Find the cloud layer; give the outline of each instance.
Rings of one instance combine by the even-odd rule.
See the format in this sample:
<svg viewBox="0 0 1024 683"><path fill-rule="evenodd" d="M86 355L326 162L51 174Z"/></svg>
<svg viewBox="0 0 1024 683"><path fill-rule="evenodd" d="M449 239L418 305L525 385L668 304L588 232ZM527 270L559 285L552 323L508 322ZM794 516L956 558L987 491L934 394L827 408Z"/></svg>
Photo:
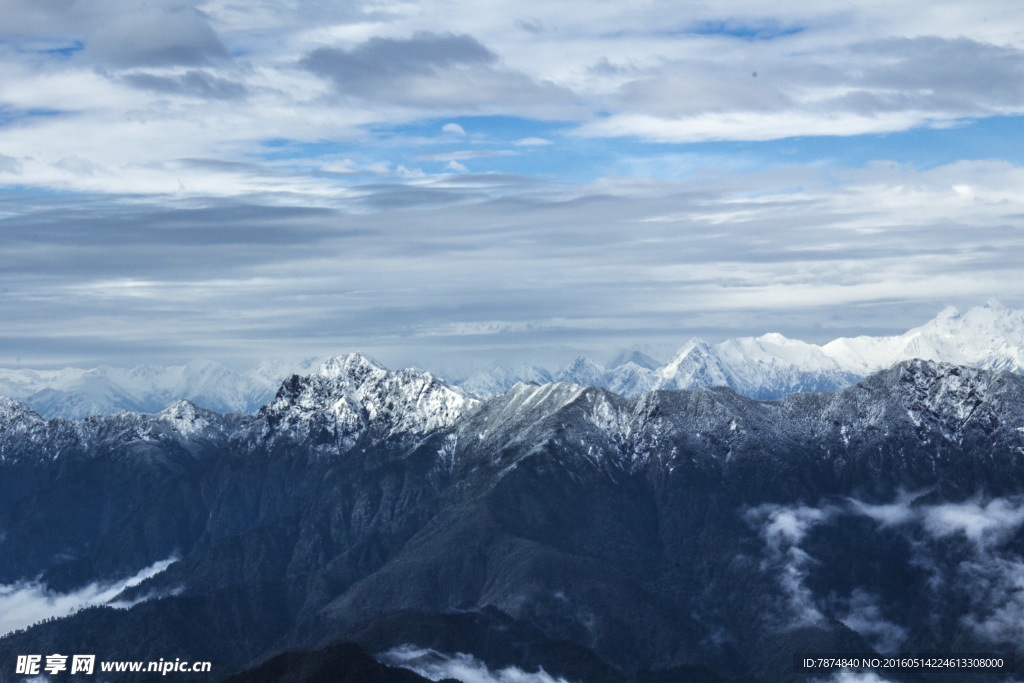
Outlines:
<svg viewBox="0 0 1024 683"><path fill-rule="evenodd" d="M0 585L0 636L31 625L47 618L68 616L89 607L104 605L123 608L129 607L151 597L146 597L130 602L121 602L114 599L122 592L165 570L177 558L171 558L156 563L141 570L134 576L116 582L95 582L69 593L57 593L48 589L45 584L34 582Z"/></svg>
<svg viewBox="0 0 1024 683"><path fill-rule="evenodd" d="M532 673L513 667L492 671L486 664L467 654L459 653L449 656L432 650L406 645L381 653L378 657L384 663L409 669L433 681L449 678L466 683L568 683L563 677L554 678L541 669Z"/></svg>
<svg viewBox="0 0 1024 683"><path fill-rule="evenodd" d="M391 365L420 364L459 374L496 362L561 363L580 353L614 355L616 348L644 341L667 353L693 335L715 338L774 330L816 341L842 334L895 333L951 304L967 307L989 298L1024 306L1021 153L1015 139L1024 110L1022 10L1000 2L881 3L865 0L846 7L741 1L672 7L650 0L622 5L563 0L543 6L422 0L408 3L260 0L252 3L106 0L80 3L11 1L0 7L0 202L0 298L5 314L0 365L175 363L200 355L246 364L288 351L295 358L365 349Z"/></svg>
<svg viewBox="0 0 1024 683"><path fill-rule="evenodd" d="M68 363L129 365L157 358L165 362L207 357L245 366L284 352L301 357L362 350L393 366L417 364L452 373L452 349L469 368L504 360L562 364L580 352L611 357L617 348L646 340L666 355L695 334L711 338L774 330L816 342L867 329L896 332L907 328L906 311L921 324L949 303L966 307L997 294L1011 307L1024 249L1024 234L1011 226L1024 207L1022 171L1004 163L968 163L921 172L903 167L872 168L835 175L796 169L663 183L616 179L574 188L502 177L465 175L405 184L368 184L351 193L344 206L294 206L228 201L143 202L131 196L87 202L69 201L66 196L11 196L5 203L2 286L5 293L4 364L40 365L52 357ZM272 182L273 169L256 164L228 169L253 183ZM196 159L178 162L193 178L221 172L222 164Z"/></svg>
<svg viewBox="0 0 1024 683"><path fill-rule="evenodd" d="M851 519L868 518L881 530L895 531L904 535L911 547L910 563L928 573L929 599L935 604L919 608L936 610L933 620L949 618L940 614L952 604L965 606L957 616L958 624L980 642L997 647L1018 643L1024 638L1024 562L1017 539L1024 522L1024 500L1017 498L974 499L955 503L923 504L914 501L915 495L904 495L889 504L870 504L854 499L817 508L763 505L748 511L745 518L758 530L768 549L763 569L775 572L785 600L779 609L790 628L823 623L827 617L838 619L865 638L880 653L898 653L910 635L906 627L898 623L899 615L887 614L881 599L859 585L846 597L814 595L808 580L812 572L829 570L801 546L812 530L829 525L849 524Z"/></svg>

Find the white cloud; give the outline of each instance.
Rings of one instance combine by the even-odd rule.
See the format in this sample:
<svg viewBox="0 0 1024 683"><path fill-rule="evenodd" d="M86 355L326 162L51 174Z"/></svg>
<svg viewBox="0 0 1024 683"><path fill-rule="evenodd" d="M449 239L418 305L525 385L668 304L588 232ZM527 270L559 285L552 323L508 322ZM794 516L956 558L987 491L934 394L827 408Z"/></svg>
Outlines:
<svg viewBox="0 0 1024 683"><path fill-rule="evenodd" d="M999 545L1018 530L1024 522L1024 501L1018 499L996 498L983 503L978 499L957 503L945 503L934 505L913 505L912 501L915 495L902 494L895 503L876 505L868 504L858 500L850 499L853 510L859 514L867 516L885 526L898 526L914 523L920 524L933 538L942 538L961 534L981 548Z"/></svg>
<svg viewBox="0 0 1024 683"><path fill-rule="evenodd" d="M5 263L38 257L32 276L0 274L19 310L6 309L5 334L53 339L74 335L95 349L152 329L151 347L182 349L181 329L210 329L204 343L231 357L244 344L307 343L374 349L388 362L426 364L409 332L456 320L471 326L497 319L551 331L553 320L586 321L590 335L548 332L532 338L530 352L561 354L554 362L639 341L674 347L693 334L717 338L776 330L793 335L825 325L902 331L908 314L922 323L948 303L960 305L996 297L1013 306L1024 301L1024 281L1019 276L1024 238L1011 228L1024 210L1024 174L1015 160L896 166L869 163L847 170L823 160L783 166L784 152L766 161L744 152L694 154L634 143L636 136L649 140L767 139L784 135L843 135L950 123L950 118L1016 111L1020 103L1020 10L995 2L889 5L867 0L844 10L786 0L765 17L763 3L733 1L666 9L654 0L618 5L565 0L540 6L419 0L410 3L204 2L199 11L183 2L108 0L68 5L9 0L1 11L0 177L19 192L5 193L3 214L25 228L48 196L71 227L100 212L113 217L136 211L131 240L160 241L170 233L152 230L147 214L219 206L321 207L337 212L317 228L314 255L296 238L283 247L264 224L252 232L268 238L227 246L207 238L225 234L213 212L205 228L148 254L161 276L131 272L135 255L103 225L4 242ZM177 309L178 326L154 309L56 311L62 291L87 292L96 282L153 280L164 293L181 284L221 280L214 265L253 271L226 280L276 283L264 328L242 329L254 299L266 302L267 288L222 287L210 295L217 312ZM89 273L97 242L114 251L102 279ZM479 350L504 363L521 361L528 345ZM613 143L583 139L583 135L622 138ZM464 149L446 152L440 146L457 140Z"/></svg>
<svg viewBox="0 0 1024 683"><path fill-rule="evenodd" d="M980 546L996 545L1015 532L1024 522L1024 502L1020 501L1012 502L1006 499L994 499L985 504L973 502L932 506L926 509L924 521L926 530L939 537L961 533Z"/></svg>
<svg viewBox="0 0 1024 683"><path fill-rule="evenodd" d="M76 355L84 344L118 350L99 363L125 364L124 354L195 343L192 330L204 330L198 356L259 362L261 344L287 346L306 356L365 349L391 365L448 363L451 341L433 333L455 322L465 330L488 328L495 319L522 333L515 345L480 334L459 345L459 355L485 354L487 362L564 363L581 353L613 355L617 347L643 341L677 348L688 336L726 337L774 330L820 343L839 335L820 325L875 326L901 333L912 319L922 324L947 304L967 306L994 296L1011 306L1024 300L1024 281L1019 276L1024 236L1007 228L1024 209L1024 171L1002 162L959 164L922 171L883 165L838 173L795 168L668 181L613 178L577 186L467 173L401 178L401 164L370 166L343 153L324 163L339 172L280 175L271 165L180 162L155 169L115 169L115 175L74 176L34 161L22 161L24 177L49 177L100 191L118 184L135 193L165 187L177 198L129 196L103 205L47 196L9 197L4 205L5 255L12 266L0 273L11 297L1 335L31 358L43 348L29 338L78 336ZM976 188L969 203L951 189L954 176ZM104 296L128 299L109 309L96 300ZM211 190L242 194L222 199L209 196ZM52 217L49 223L32 222L38 211ZM340 188L353 176L365 183ZM119 346L126 339L137 340L130 350Z"/></svg>
<svg viewBox="0 0 1024 683"><path fill-rule="evenodd" d="M853 498L847 499L857 513L869 517L883 526L896 526L905 524L915 520L918 516L910 504L918 494L909 494L901 491L895 502L887 504L869 504Z"/></svg>
<svg viewBox="0 0 1024 683"><path fill-rule="evenodd" d="M127 588L133 587L163 571L178 558L170 558L145 568L129 578L113 582L95 582L69 593L55 593L39 582L27 582L0 586L0 635L29 626L46 618L68 616L88 607L103 605L126 608L151 597L147 596L131 602L115 601L116 597Z"/></svg>
<svg viewBox="0 0 1024 683"><path fill-rule="evenodd" d="M906 629L884 617L878 598L859 588L853 591L849 599L845 613L838 615L838 619L865 638L876 651L883 653L897 653L907 637Z"/></svg>
<svg viewBox="0 0 1024 683"><path fill-rule="evenodd" d="M433 681L437 681L447 678L453 678L464 683L571 683L562 677L555 678L545 672L542 668L532 673L513 667L508 667L493 671L483 662L468 654L460 653L445 655L429 649L419 648L413 645L403 645L378 655L378 659L384 663L409 669Z"/></svg>
<svg viewBox="0 0 1024 683"><path fill-rule="evenodd" d="M779 583L785 596L785 609L788 618L787 629L822 624L826 618L805 581L816 561L798 546L812 528L828 521L836 512L834 508L790 507L772 504L766 504L748 510L745 516L748 521L758 528L767 545L769 559L763 568L771 568L778 572Z"/></svg>
<svg viewBox="0 0 1024 683"><path fill-rule="evenodd" d="M970 605L959 617L960 623L981 640L997 645L1019 643L1024 637L1024 559L1006 545L1024 524L1024 499L996 498L983 503L977 500L956 503L922 504L912 502L921 494L903 493L892 503L875 505L848 498L849 507L828 505L823 507L762 505L747 511L745 517L763 537L767 553L762 568L776 572L790 627L820 624L828 617L838 619L865 638L879 652L898 652L908 636L906 628L886 616L880 598L858 586L846 598L815 596L806 581L819 562L800 547L810 530L823 524L837 523L847 515L865 516L887 529L906 530L912 551L912 563L930 574L929 583L937 600L944 603L952 592L953 601ZM967 559L951 564L942 560L949 552L948 541L959 535L969 541ZM925 531L925 539L913 537L916 530Z"/></svg>
<svg viewBox="0 0 1024 683"><path fill-rule="evenodd" d="M961 622L982 640L995 645L1006 645L1015 646L1024 640L1024 562L1021 558L1004 553L985 553L961 566L957 580L971 600L971 610L961 618Z"/></svg>
<svg viewBox="0 0 1024 683"><path fill-rule="evenodd" d="M1024 560L1004 545L1017 533L1024 522L1024 499L996 498L983 503L977 499L960 503L912 504L913 495L902 495L896 503L881 505L870 505L851 499L851 511L869 517L884 526L918 528L926 532L930 540L914 543L915 562L932 574L929 583L935 590L949 590L970 601L969 609L959 620L981 640L998 645L1020 643L1024 635ZM900 642L903 629L882 619L880 611L867 596L853 595L850 602L847 624L867 637L882 642ZM970 541L971 555L951 568L935 560L933 556L947 540L960 536Z"/></svg>
<svg viewBox="0 0 1024 683"><path fill-rule="evenodd" d="M827 521L836 512L831 508L816 508L804 506L792 507L770 504L766 504L747 511L747 519L760 524L761 534L772 547L781 550L787 547L799 545L810 529Z"/></svg>
<svg viewBox="0 0 1024 683"><path fill-rule="evenodd" d="M460 3L441 9L434 0L393 7L357 5L343 12L317 2L288 6L261 3L242 13L229 2L204 2L203 12L172 2L142 4L108 0L60 12L20 0L6 4L5 24L14 41L66 35L67 44L85 46L71 56L8 50L0 53L5 73L0 100L7 108L52 112L0 133L0 148L10 157L52 163L68 155L66 140L75 140L75 154L118 175L106 184L72 183L27 168L30 182L52 187L111 191L138 176L161 176L162 183L139 184L142 191L163 192L177 187L172 161L184 157L241 160L268 138L358 141L364 125L392 125L431 116L479 115L548 116L580 124L579 135L641 137L652 140L767 139L791 135L851 135L899 130L978 116L1024 111L1022 37L1007 29L1020 14L997 4L930 4L927 12L898 12L869 1L843 12L792 4L780 6L769 22L756 2L681 9L669 15L655 2L596 8L569 0L542 9ZM772 40L743 40L727 32L763 25L803 29ZM211 183L200 177L193 183L213 194L253 191L251 183ZM517 25L550 27L524 35L506 28ZM520 137L518 145L543 146L546 137ZM466 131L451 121L441 130L460 137ZM321 70L325 78L294 67L301 62ZM717 24L725 33L709 34L705 28ZM340 95L332 85L338 79L346 85ZM97 60L114 68L93 69ZM355 87L363 100L351 100Z"/></svg>
<svg viewBox="0 0 1024 683"><path fill-rule="evenodd" d="M890 683L890 679L883 678L873 672L859 672L843 670L837 672L827 679L812 679L812 683Z"/></svg>

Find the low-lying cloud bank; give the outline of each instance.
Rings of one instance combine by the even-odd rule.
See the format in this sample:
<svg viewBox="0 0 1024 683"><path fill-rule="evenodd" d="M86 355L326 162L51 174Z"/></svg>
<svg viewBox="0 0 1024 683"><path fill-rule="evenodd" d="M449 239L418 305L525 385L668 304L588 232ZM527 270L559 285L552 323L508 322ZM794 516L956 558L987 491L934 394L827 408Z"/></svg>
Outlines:
<svg viewBox="0 0 1024 683"><path fill-rule="evenodd" d="M510 667L493 671L485 664L469 654L459 653L452 655L445 655L430 649L420 648L413 645L403 645L380 654L377 658L385 664L409 669L433 681L439 681L446 678L453 678L465 683L571 683L562 677L554 678L541 668L537 672L531 673L515 667Z"/></svg>
<svg viewBox="0 0 1024 683"><path fill-rule="evenodd" d="M52 591L43 583L37 581L0 585L0 636L31 625L48 618L68 616L89 607L104 605L120 608L127 608L154 597L149 595L130 601L115 600L125 589L133 587L162 572L179 558L173 557L155 563L128 578L111 583L95 582L69 593L60 593Z"/></svg>
<svg viewBox="0 0 1024 683"><path fill-rule="evenodd" d="M872 672L839 671L831 677L827 679L812 679L811 683L890 683L889 679L883 678Z"/></svg>
<svg viewBox="0 0 1024 683"><path fill-rule="evenodd" d="M775 573L784 597L778 608L792 628L822 623L829 617L838 619L865 638L878 652L896 652L909 638L908 628L896 622L898 615L886 614L880 597L859 586L843 599L818 597L812 590L808 579L823 566L804 547L808 535L817 527L865 517L877 523L876 531L890 530L906 536L911 552L910 562L928 573L928 587L934 594L947 593L962 598L966 610L958 616L959 625L977 639L995 645L1024 642L1024 558L1016 541L1024 522L1024 498L973 499L954 503L914 504L917 494L903 494L891 503L873 504L851 498L817 507L764 505L746 511L745 518L764 540L766 553L761 568Z"/></svg>

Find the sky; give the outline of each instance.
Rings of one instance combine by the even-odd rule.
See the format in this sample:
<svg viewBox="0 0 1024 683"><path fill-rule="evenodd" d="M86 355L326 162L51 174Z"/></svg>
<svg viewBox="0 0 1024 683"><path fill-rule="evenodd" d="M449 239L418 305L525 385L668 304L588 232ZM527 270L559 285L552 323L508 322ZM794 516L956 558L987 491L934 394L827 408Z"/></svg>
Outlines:
<svg viewBox="0 0 1024 683"><path fill-rule="evenodd" d="M243 369L263 360L365 352L392 367L418 366L453 375L522 362L556 365L583 353L600 361L638 343L664 360L694 335L711 341L772 331L819 344L845 334L897 334L929 320L948 304L964 309L991 299L1024 309L1024 5L1009 0L812 3L778 0L700 2L559 0L543 3L441 0L210 0L3 0L0 17L0 367L128 366L209 358Z"/></svg>

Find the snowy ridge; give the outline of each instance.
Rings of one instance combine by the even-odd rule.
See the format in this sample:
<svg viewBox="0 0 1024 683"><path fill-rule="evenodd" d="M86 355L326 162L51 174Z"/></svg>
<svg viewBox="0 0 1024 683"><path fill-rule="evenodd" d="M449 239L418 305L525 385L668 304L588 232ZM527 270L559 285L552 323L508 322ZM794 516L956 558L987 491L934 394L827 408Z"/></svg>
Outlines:
<svg viewBox="0 0 1024 683"><path fill-rule="evenodd" d="M463 414L480 403L427 372L410 369L393 372L362 354L355 353L326 360L313 374L303 377L295 375L284 382L273 401L261 409L255 425L258 443L271 444L281 439L308 441L322 450L345 452L366 436L375 441L408 435L420 436L450 427Z"/></svg>
<svg viewBox="0 0 1024 683"><path fill-rule="evenodd" d="M194 455L214 445L224 445L237 429L251 418L234 415L222 415L198 407L187 401L179 401L157 414L124 412L102 417L92 417L77 421L60 418L44 419L22 402L0 398L0 462L29 453L33 459L54 460L64 457L89 457L103 451L124 453L136 457L144 457L155 447L174 447L177 451Z"/></svg>
<svg viewBox="0 0 1024 683"><path fill-rule="evenodd" d="M871 337L841 338L822 346L821 350L844 368L863 376L906 360L917 359L937 361L992 370L1005 370L1020 373L1024 370L1024 312L1010 309L995 301L990 301L983 306L975 307L962 314L952 307L946 308L933 320L904 334L890 337Z"/></svg>
<svg viewBox="0 0 1024 683"><path fill-rule="evenodd" d="M503 393L519 382L534 382L540 384L544 384L554 381L554 376L546 369L533 365L521 365L514 368L497 368L476 374L457 385L467 393L480 397L489 397Z"/></svg>
<svg viewBox="0 0 1024 683"><path fill-rule="evenodd" d="M743 395L760 400L776 399L793 393L832 391L851 385L870 374L908 360L921 359L987 369L1024 373L1024 311L1012 310L994 301L961 314L951 307L944 310L935 319L904 334L888 337L840 338L822 346L788 338L777 333L730 339L714 345L697 338L690 339L664 366L638 352L620 354L610 370L582 356L551 377L555 380L598 386L631 398L657 389L689 389L705 386L726 386ZM500 393L520 381L540 381L536 368L529 377L508 369L478 374L462 385L482 399Z"/></svg>
<svg viewBox="0 0 1024 683"><path fill-rule="evenodd" d="M907 361L836 393L798 393L777 401L754 401L724 387L652 392L632 400L590 385L522 383L480 405L428 374L412 370L393 372L358 354L331 359L306 377L292 376L258 417L236 425L233 439L192 458L179 447L217 429L217 417L183 402L157 415L43 421L21 404L0 400L0 435L75 428L101 443L79 445L108 461L68 462L63 452L33 468L0 462L1 483L17 494L3 514L8 580L79 570L96 575L146 565L182 546L182 561L145 589L160 592L183 585L189 604L237 584L239 605L267 605L267 616L310 608L314 616L294 628L322 633L344 615L352 622L391 625L397 610L442 609L463 619L426 622L427 627L477 636L487 610L511 624L518 616L503 609L533 595L525 608L554 623L582 603L566 634L599 622L613 640L644 603L635 631L673 623L661 614L691 614L695 604L721 620L719 605L750 605L727 623L735 633L754 623L753 639L790 629L794 639L771 641L764 651L793 652L805 642L850 642L850 628L861 627L838 594L906 595L910 585L939 593L922 618L972 628L1019 594L1024 470L1024 376L921 361ZM973 650L1019 643L1020 611L1013 611L1002 638L951 641ZM65 524L113 508L124 519L91 536ZM172 621L184 613L172 599L151 602L137 622L127 622L121 631L143 628L153 614ZM112 548L128 548L118 570L91 560ZM622 604L595 622L589 604L602 605L608 595ZM464 601L464 586L487 587L480 609ZM237 646L234 613L223 626L225 649ZM809 609L831 630L815 634L802 617ZM922 594L910 591L898 611L914 615ZM668 642L673 649L695 634L687 621ZM104 497L77 493L102 476ZM971 609L971 624L958 612L932 610L951 605ZM918 642L938 642L945 632L922 631ZM295 591L281 599L280 582L291 575ZM975 574L982 594L960 590ZM635 587L638 582L666 589L650 596ZM19 452L25 460L41 455L32 443ZM351 575L344 593L324 588ZM416 602L395 603L392 596L408 593ZM812 524L826 532L809 540ZM260 453L245 451L252 436ZM78 621L86 634L95 621ZM224 612L204 610L201 619ZM58 504L64 496L78 508Z"/></svg>
<svg viewBox="0 0 1024 683"><path fill-rule="evenodd" d="M466 412L480 403L428 373L410 369L393 372L359 353L326 360L315 372L304 377L294 375L282 384L274 400L262 408L257 418L235 414L221 415L181 400L156 414L124 412L102 417L91 417L76 421L62 418L44 419L22 402L0 398L0 459L6 459L8 454L30 454L33 459L51 460L72 455L86 456L103 450L128 453L133 457L162 457L168 447L193 454L237 440L255 450L283 440L289 443L305 442L318 451L343 452L359 442L378 442L392 438L421 437L450 427Z"/></svg>
<svg viewBox="0 0 1024 683"><path fill-rule="evenodd" d="M310 369L312 360L296 364L265 362L245 373L238 373L219 363L206 360L196 360L182 366L162 366L146 365L129 368L100 367L91 369L66 368L61 370L0 369L0 395L25 402L43 417L60 417L80 419L94 415L105 415L123 411L156 413L176 401L186 400L219 413L234 412L253 413L272 398L282 380L293 372Z"/></svg>
<svg viewBox="0 0 1024 683"><path fill-rule="evenodd" d="M884 391L897 402L891 417L910 422L918 431L939 433L944 440L959 443L966 429L976 427L992 438L999 436L1009 439L1020 439L1016 433L1017 422L1006 423L998 416L1007 410L1019 413L1024 402L1020 383L1006 381L1013 375L944 363L915 360L902 362L892 368L873 375L857 387L870 392Z"/></svg>
<svg viewBox="0 0 1024 683"><path fill-rule="evenodd" d="M456 462L485 461L504 472L513 472L523 460L536 457L545 462L581 462L616 479L619 472L642 473L658 481L680 467L765 468L765 463L789 485L799 486L799 478L784 474L795 467L794 454L801 454L813 468L845 467L855 455L860 467L873 472L915 470L917 477L944 467L975 467L957 460L965 452L985 455L978 472L992 466L1019 471L1020 458L1024 456L1024 378L1013 373L988 371L915 359L876 373L857 385L826 394L799 393L774 402L753 401L721 386L681 391L655 391L630 400L599 388L566 383L518 384L501 396L493 397L459 423Z"/></svg>
<svg viewBox="0 0 1024 683"><path fill-rule="evenodd" d="M964 449L1015 467L1024 450L1024 379L1020 375L919 360L907 361L873 375L853 387L826 394L799 393L771 403L752 400L722 386L680 391L655 391L630 399L596 387L563 382L518 384L503 394L481 403L426 372L411 370L391 371L359 353L328 360L312 375L290 378L258 416L219 415L182 401L157 414L124 413L75 421L56 418L46 421L20 402L0 399L0 462L47 461L104 454L132 462L147 462L174 468L187 467L231 444L246 454L296 451L320 458L341 455L359 447L407 450L439 435L437 457L451 475L465 464L482 463L512 472L524 458L538 457L545 462L579 462L616 478L620 472L643 472L654 478L669 476L679 466L724 467L776 459L781 472L792 466L793 453L809 454L816 467L856 452L868 468L914 467L923 473L944 465L944 458Z"/></svg>
<svg viewBox="0 0 1024 683"><path fill-rule="evenodd" d="M851 385L870 374L906 360L921 359L993 370L1024 372L1024 311L1013 310L993 301L962 314L948 307L933 320L898 336L841 338L820 346L771 333L756 337L733 338L713 345L694 337L665 364L636 349L621 353L608 368L582 356L555 373L535 365L493 369L478 373L456 385L467 395L482 400L505 392L519 382L546 384L554 381L601 387L623 396L636 397L657 389L690 389L703 386L726 386L743 395L760 400L773 400L793 393L831 391ZM58 371L0 370L0 396L21 400L43 417L81 418L123 411L156 413L175 401L184 399L215 412L254 413L273 399L282 380L296 372L309 375L317 366L312 360L301 363L266 362L243 374L211 361L195 361L183 366L141 366L129 369L103 367L86 370L70 368Z"/></svg>

